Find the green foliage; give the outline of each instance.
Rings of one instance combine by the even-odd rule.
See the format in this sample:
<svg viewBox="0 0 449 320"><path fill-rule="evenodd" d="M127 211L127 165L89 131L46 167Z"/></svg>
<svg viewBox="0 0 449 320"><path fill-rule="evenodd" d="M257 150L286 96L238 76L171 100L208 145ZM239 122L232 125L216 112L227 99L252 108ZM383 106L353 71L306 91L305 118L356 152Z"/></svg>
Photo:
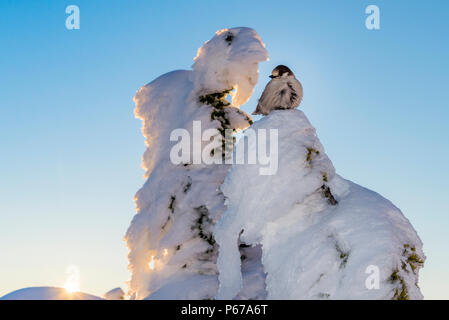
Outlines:
<svg viewBox="0 0 449 320"><path fill-rule="evenodd" d="M322 172L323 181L325 182L329 182L328 181L327 173L326 172Z"/></svg>
<svg viewBox="0 0 449 320"><path fill-rule="evenodd" d="M176 197L172 195L170 199L170 202L168 207L171 212L174 213L175 207L175 203Z"/></svg>
<svg viewBox="0 0 449 320"><path fill-rule="evenodd" d="M413 246L413 247L408 244L404 244L403 256L406 257L405 263L409 265L413 272L414 272L415 274L417 269L423 266L424 262L419 256L416 252L416 247Z"/></svg>
<svg viewBox="0 0 449 320"><path fill-rule="evenodd" d="M171 216L169 215L167 218L166 222L163 224L161 228L164 230L170 221L171 220Z"/></svg>
<svg viewBox="0 0 449 320"><path fill-rule="evenodd" d="M318 296L319 298L324 299L328 299L330 298L330 294L328 293L319 293Z"/></svg>
<svg viewBox="0 0 449 320"><path fill-rule="evenodd" d="M400 279L399 275L399 271L397 268L393 270L392 274L391 274L389 279L392 283L399 280Z"/></svg>
<svg viewBox="0 0 449 320"><path fill-rule="evenodd" d="M230 104L226 99L227 95L234 89L232 87L231 89L225 90L221 92L212 93L204 95L199 96L199 100L201 103L213 106L215 108L222 108L230 105Z"/></svg>
<svg viewBox="0 0 449 320"><path fill-rule="evenodd" d="M212 121L216 120L220 122L221 126L217 129L222 137L222 156L224 160L227 151L232 153L232 150L226 150L226 129L231 129L231 125L225 110L226 107L230 106L230 103L226 99L227 95L234 89L232 88L220 92L212 93L205 95L201 95L199 98L199 102L203 104L210 105L213 109L211 113L211 119ZM211 153L212 156L216 153Z"/></svg>
<svg viewBox="0 0 449 320"><path fill-rule="evenodd" d="M393 300L409 300L408 290L406 285L404 279L400 276L398 268L395 268L390 276L389 281L392 283L398 283L400 287L396 287L394 290Z"/></svg>
<svg viewBox="0 0 449 320"><path fill-rule="evenodd" d="M411 299L409 297L407 288L405 283L402 278L401 281L401 286L400 288L396 288L395 291L393 298L393 300L407 300Z"/></svg>
<svg viewBox="0 0 449 320"><path fill-rule="evenodd" d="M190 176L188 176L187 182L184 187L183 190L184 193L188 193L186 192L191 188L192 182L192 180Z"/></svg>
<svg viewBox="0 0 449 320"><path fill-rule="evenodd" d="M412 253L407 259L407 263L408 262L414 273L417 268L422 266L424 262L423 261L423 260L419 258L419 257L416 253Z"/></svg>
<svg viewBox="0 0 449 320"><path fill-rule="evenodd" d="M308 147L307 149L308 153L307 154L306 160L311 166L311 162L313 159L314 155L319 155L320 152L317 150L311 147Z"/></svg>
<svg viewBox="0 0 449 320"><path fill-rule="evenodd" d="M190 228L196 231L199 238L207 242L209 246L208 246L206 250L202 252L197 255L197 259L200 261L215 261L217 252L217 245L212 233L213 227L213 222L209 215L209 211L205 205L203 205L193 209L199 217L194 221L194 225ZM209 266L198 272L201 274L213 274L217 271Z"/></svg>
<svg viewBox="0 0 449 320"><path fill-rule="evenodd" d="M402 255L405 259L401 261L401 269L406 272L410 272L407 266L410 266L410 269L416 274L417 269L423 266L424 262L422 258L416 253L416 247L409 244L403 244L404 249ZM400 274L399 268L395 268L390 276L389 281L398 285L394 290L393 300L409 300L409 295L407 286L403 278ZM418 283L414 284L418 287Z"/></svg>
<svg viewBox="0 0 449 320"><path fill-rule="evenodd" d="M403 261L402 260L401 266L402 270L406 271L408 274L409 270L407 268L407 264Z"/></svg>
<svg viewBox="0 0 449 320"><path fill-rule="evenodd" d="M195 224L196 225L192 226L192 231L193 230L197 229L199 237L204 240L208 242L211 246L215 245L215 240L214 240L212 232L208 231L207 232L207 227L213 225L213 221L209 218L209 211L205 205L203 205L194 209L197 213L199 217L195 220Z"/></svg>
<svg viewBox="0 0 449 320"><path fill-rule="evenodd" d="M338 203L338 202L333 195L330 189L327 185L323 184L321 188L323 192L324 197L328 199L329 204L333 205L337 205Z"/></svg>
<svg viewBox="0 0 449 320"><path fill-rule="evenodd" d="M402 267L405 271L406 269L406 265L409 265L412 270L415 274L417 269L423 266L424 262L419 256L416 252L416 247L408 244L404 244L404 249L402 254L406 259L406 260L402 262Z"/></svg>
<svg viewBox="0 0 449 320"><path fill-rule="evenodd" d="M344 268L345 267L349 257L349 252L345 252L339 245L340 244L336 243L335 247L338 253L341 260L340 268Z"/></svg>

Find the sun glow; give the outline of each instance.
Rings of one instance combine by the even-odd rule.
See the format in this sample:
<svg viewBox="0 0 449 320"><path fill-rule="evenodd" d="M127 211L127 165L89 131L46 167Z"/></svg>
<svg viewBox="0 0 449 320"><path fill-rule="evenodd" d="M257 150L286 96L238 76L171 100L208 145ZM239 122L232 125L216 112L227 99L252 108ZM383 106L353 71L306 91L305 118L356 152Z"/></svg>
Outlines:
<svg viewBox="0 0 449 320"><path fill-rule="evenodd" d="M67 275L68 273L68 277L64 287L67 292L72 293L80 291L79 285L80 275L79 269L77 266L71 265L66 270Z"/></svg>
<svg viewBox="0 0 449 320"><path fill-rule="evenodd" d="M64 287L67 292L72 293L80 291L79 285L75 283L66 283L64 286Z"/></svg>

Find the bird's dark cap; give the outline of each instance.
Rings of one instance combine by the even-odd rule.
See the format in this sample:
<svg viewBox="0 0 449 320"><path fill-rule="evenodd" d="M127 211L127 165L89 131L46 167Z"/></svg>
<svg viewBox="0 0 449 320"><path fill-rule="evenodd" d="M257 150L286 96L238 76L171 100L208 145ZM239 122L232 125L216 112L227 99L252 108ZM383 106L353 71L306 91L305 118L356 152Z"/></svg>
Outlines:
<svg viewBox="0 0 449 320"><path fill-rule="evenodd" d="M283 65L278 65L277 67L273 69L272 73L273 74L268 77L273 78L279 77L286 73L288 74L286 75L294 75L293 73L287 66Z"/></svg>

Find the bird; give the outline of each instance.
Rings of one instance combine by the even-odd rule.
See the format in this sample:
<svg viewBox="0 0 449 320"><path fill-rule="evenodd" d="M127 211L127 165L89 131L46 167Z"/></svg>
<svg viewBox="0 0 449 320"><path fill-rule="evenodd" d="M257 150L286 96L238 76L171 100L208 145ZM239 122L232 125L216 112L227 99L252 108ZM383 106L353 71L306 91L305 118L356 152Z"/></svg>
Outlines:
<svg viewBox="0 0 449 320"><path fill-rule="evenodd" d="M303 88L300 82L296 78L293 72L285 65L279 65L273 69L272 73L269 77L272 79L266 86L258 102L256 109L252 114L255 115L261 114L262 115L268 115L272 110L289 109L294 109L299 106L303 96Z"/></svg>

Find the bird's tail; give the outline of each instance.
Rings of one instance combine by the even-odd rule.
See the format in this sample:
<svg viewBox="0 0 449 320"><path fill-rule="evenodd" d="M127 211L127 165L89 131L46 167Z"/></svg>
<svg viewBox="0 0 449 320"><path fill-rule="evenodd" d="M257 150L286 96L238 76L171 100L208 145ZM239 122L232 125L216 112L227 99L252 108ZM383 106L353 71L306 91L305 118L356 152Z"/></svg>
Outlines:
<svg viewBox="0 0 449 320"><path fill-rule="evenodd" d="M257 105L256 110L252 112L252 115L256 115L261 114L260 110L259 105Z"/></svg>

